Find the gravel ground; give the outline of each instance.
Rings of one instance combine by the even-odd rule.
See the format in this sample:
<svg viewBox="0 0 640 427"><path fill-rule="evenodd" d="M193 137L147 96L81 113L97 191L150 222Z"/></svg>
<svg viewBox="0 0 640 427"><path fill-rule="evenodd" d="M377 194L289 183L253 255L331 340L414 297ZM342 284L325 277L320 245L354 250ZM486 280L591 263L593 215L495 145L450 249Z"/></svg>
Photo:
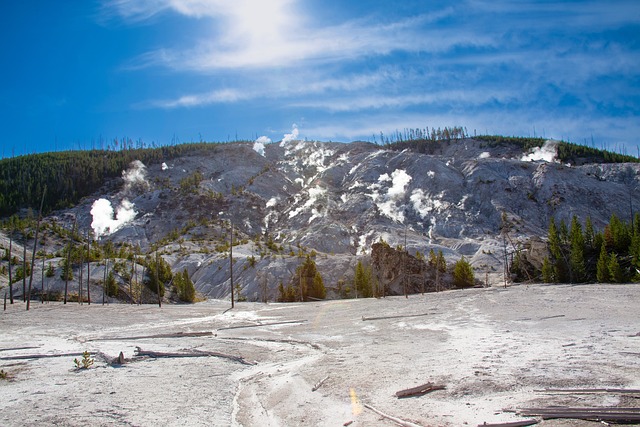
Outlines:
<svg viewBox="0 0 640 427"><path fill-rule="evenodd" d="M34 304L28 313L20 302L0 314L0 367L9 377L0 381L0 426L46 425L225 426L341 426L351 422L351 427L395 425L364 406L369 405L387 414L424 426L461 426L522 420L509 409L542 406L640 406L639 395L625 397L614 393L588 394L552 394L541 391L550 388L640 388L640 285L522 285L378 299L343 300L301 304L276 304L240 303L231 311L227 302L213 300L193 305L137 306L125 305ZM249 365L225 357L147 358L134 356L136 347L159 352L211 351L243 358ZM396 399L396 391L431 382L447 387L420 397ZM96 362L89 370L74 369L74 354L89 350ZM581 421L546 420L540 426L576 426L600 424ZM17 355L72 354L65 357L8 359ZM108 363L122 351L127 361L119 367ZM157 335L209 331L205 336L161 336ZM319 389L311 389L323 379Z"/></svg>

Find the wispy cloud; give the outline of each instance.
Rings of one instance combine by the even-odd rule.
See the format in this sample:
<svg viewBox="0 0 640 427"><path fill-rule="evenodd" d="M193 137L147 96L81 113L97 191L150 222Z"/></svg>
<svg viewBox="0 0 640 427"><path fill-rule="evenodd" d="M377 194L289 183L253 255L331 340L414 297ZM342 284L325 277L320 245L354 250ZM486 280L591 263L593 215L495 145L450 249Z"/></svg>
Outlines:
<svg viewBox="0 0 640 427"><path fill-rule="evenodd" d="M142 71L161 68L175 75L187 76L182 85L159 93L157 99L144 101L137 106L168 109L248 103L288 115L286 122L301 121L307 134L331 138L357 138L384 131L427 125L462 125L484 131L514 134L545 128L551 136L579 138L603 125L621 138L621 129L640 113L640 93L638 81L640 16L637 1L623 0L605 3L598 1L499 1L467 0L444 7L421 4L412 15L394 15L340 16L331 21L316 20L307 3L300 0L114 0L105 4L110 15L134 24L151 22L163 16L178 16L210 24L211 30L187 42L168 41L132 59L127 68Z"/></svg>

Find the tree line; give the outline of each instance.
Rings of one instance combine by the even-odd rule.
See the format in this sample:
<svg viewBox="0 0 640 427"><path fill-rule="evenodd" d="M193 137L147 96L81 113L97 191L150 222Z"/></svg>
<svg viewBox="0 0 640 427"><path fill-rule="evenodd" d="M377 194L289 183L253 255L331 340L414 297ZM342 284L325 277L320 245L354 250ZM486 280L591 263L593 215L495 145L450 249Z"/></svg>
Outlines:
<svg viewBox="0 0 640 427"><path fill-rule="evenodd" d="M547 254L540 269L536 269L521 252L516 252L510 270L517 282L537 277L546 283L620 283L640 280L640 214L636 214L633 221L625 222L612 213L609 221L601 231L595 230L590 216L582 224L574 214L569 225L563 220L558 223L555 219L551 218L547 234Z"/></svg>
<svg viewBox="0 0 640 427"><path fill-rule="evenodd" d="M127 169L133 160L140 160L146 165L155 164L200 150L215 151L220 145L215 143L187 143L178 145L149 148L134 148L130 146L121 150L98 150L54 152L24 155L0 160L0 217L10 216L22 209L40 205L44 187L48 188L44 198L43 210L45 214L54 210L67 208L76 204L81 198L89 195L100 189L107 180L120 177L123 170Z"/></svg>

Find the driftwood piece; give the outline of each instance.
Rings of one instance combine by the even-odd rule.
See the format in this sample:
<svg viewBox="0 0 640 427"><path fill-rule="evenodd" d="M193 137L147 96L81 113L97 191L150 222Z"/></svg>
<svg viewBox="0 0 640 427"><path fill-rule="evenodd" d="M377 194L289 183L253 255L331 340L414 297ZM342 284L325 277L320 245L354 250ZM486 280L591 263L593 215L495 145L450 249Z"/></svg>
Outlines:
<svg viewBox="0 0 640 427"><path fill-rule="evenodd" d="M538 420L533 419L530 419L526 420L512 422L500 423L493 423L489 424L487 423L479 424L478 427L525 427L533 425L538 424Z"/></svg>
<svg viewBox="0 0 640 427"><path fill-rule="evenodd" d="M540 318L540 320L546 320L550 319L566 317L564 316L566 315L562 314L560 315L556 315L544 317Z"/></svg>
<svg viewBox="0 0 640 427"><path fill-rule="evenodd" d="M39 359L47 358L68 357L79 357L84 355L84 353L65 353L43 354L17 355L18 356L6 356L0 357L0 360L16 360Z"/></svg>
<svg viewBox="0 0 640 427"><path fill-rule="evenodd" d="M364 404L364 407L374 412L384 418L394 422L399 425L403 427L423 427L423 426L398 418L394 416L389 415L382 412L368 404Z"/></svg>
<svg viewBox="0 0 640 427"><path fill-rule="evenodd" d="M326 376L323 378L312 387L312 392L314 392L318 390L322 385L329 377L330 376Z"/></svg>
<svg viewBox="0 0 640 427"><path fill-rule="evenodd" d="M576 419L592 421L599 421L621 423L640 422L640 408L606 407L587 407L581 408L553 406L544 408L521 408L517 410L517 414L525 416L539 416L545 419Z"/></svg>
<svg viewBox="0 0 640 427"><path fill-rule="evenodd" d="M1 347L0 352L7 351L23 350L30 349L36 349L41 348L38 346L27 346L23 347L19 347L7 348L2 348Z"/></svg>
<svg viewBox="0 0 640 427"><path fill-rule="evenodd" d="M421 313L423 314L402 315L385 316L373 317L362 317L362 321L382 320L387 319L405 318L418 317L426 316L430 314L431 313Z"/></svg>
<svg viewBox="0 0 640 427"><path fill-rule="evenodd" d="M590 389L551 389L533 390L538 393L555 394L640 394L640 389L630 389L608 388L594 388Z"/></svg>
<svg viewBox="0 0 640 427"><path fill-rule="evenodd" d="M94 338L88 339L85 341L114 341L131 340L146 339L169 338L198 337L208 336L212 336L214 332L208 331L204 331L202 332L185 332L169 333L150 335L131 336L125 337L110 337Z"/></svg>
<svg viewBox="0 0 640 427"><path fill-rule="evenodd" d="M153 358L178 358L201 357L216 357L223 358L246 365L256 365L256 363L248 361L241 357L237 356L229 355L217 352L197 350L192 350L188 352L159 352L141 349L140 347L136 347L136 356L145 356Z"/></svg>
<svg viewBox="0 0 640 427"><path fill-rule="evenodd" d="M261 338L251 337L253 338L239 337L221 337L220 339L224 340L239 341L256 341L267 342L284 343L292 345L305 345L317 350L321 350L321 347L317 344L305 341L290 339L279 339Z"/></svg>
<svg viewBox="0 0 640 427"><path fill-rule="evenodd" d="M437 390L444 390L446 387L443 385L437 385L430 382L425 384L414 387L396 392L396 397L398 398L417 397L422 396L430 392Z"/></svg>
<svg viewBox="0 0 640 427"><path fill-rule="evenodd" d="M302 323L307 322L306 318L301 320L283 321L277 322L263 323L247 325L232 326L226 327L222 327L217 329L218 331L225 330L247 328L261 327L279 325L289 324Z"/></svg>

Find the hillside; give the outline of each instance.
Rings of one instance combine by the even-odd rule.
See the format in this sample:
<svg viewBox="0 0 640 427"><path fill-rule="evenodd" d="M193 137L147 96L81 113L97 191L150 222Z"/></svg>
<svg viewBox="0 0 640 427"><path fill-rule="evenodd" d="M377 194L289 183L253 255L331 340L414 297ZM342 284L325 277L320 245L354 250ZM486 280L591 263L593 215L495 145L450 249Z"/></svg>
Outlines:
<svg viewBox="0 0 640 427"><path fill-rule="evenodd" d="M152 254L155 249L176 273L186 269L200 295L227 299L230 291L229 251L230 227L234 227L234 283L239 286L239 296L250 300L277 299L278 285L291 283L298 267L309 254L317 264L330 298L342 297L352 281L357 261L368 263L372 245L382 240L392 247L406 247L411 255L442 252L449 266L463 256L472 264L477 278L495 284L503 281L504 254L547 235L550 218L569 223L575 214L582 223L589 215L596 229L602 230L613 214L626 220L640 208L637 163L589 163L583 153L575 166L553 161L563 143L539 141L531 145L484 137L424 143L438 148L431 152L395 143L384 146L361 142L347 144L293 141L263 145L250 142L214 145L196 144L172 151L154 151L150 161L132 162L127 170L101 182L101 186L70 208L53 212L45 218L44 242L38 249L57 270L49 285L59 289L63 284L60 274L67 236L75 234L76 245L85 240L88 229L100 232L100 245L110 242L112 257L133 260L133 253ZM18 231L12 254L21 259L24 240ZM97 286L104 270L97 258L91 281ZM119 277L122 293L127 294L127 276L124 266ZM35 278L39 282L41 267L37 262ZM2 238L0 245L8 249L8 239ZM508 246L502 232L508 227ZM27 233L28 247L34 235Z"/></svg>

